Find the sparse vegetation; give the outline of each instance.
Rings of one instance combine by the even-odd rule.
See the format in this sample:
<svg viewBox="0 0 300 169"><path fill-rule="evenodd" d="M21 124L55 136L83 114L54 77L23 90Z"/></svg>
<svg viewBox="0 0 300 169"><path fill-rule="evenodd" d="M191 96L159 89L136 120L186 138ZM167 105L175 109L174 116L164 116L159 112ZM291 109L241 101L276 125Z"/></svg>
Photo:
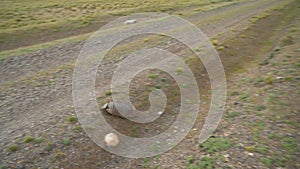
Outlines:
<svg viewBox="0 0 300 169"><path fill-rule="evenodd" d="M68 118L68 122L73 123L71 122L76 122L77 120L78 119L74 116L69 116Z"/></svg>
<svg viewBox="0 0 300 169"><path fill-rule="evenodd" d="M8 151L11 152L17 151L18 149L18 145L14 144L12 146L11 144L8 148Z"/></svg>
<svg viewBox="0 0 300 169"><path fill-rule="evenodd" d="M215 161L213 158L209 157L203 157L199 163L199 169L213 169L213 165Z"/></svg>
<svg viewBox="0 0 300 169"><path fill-rule="evenodd" d="M288 138L283 138L282 140L282 144L283 148L285 148L288 152L292 153L296 151L297 149L297 143L295 139L291 137L286 137Z"/></svg>
<svg viewBox="0 0 300 169"><path fill-rule="evenodd" d="M106 90L105 93L106 96L108 96L112 95L112 91L110 90Z"/></svg>
<svg viewBox="0 0 300 169"><path fill-rule="evenodd" d="M268 158L262 158L261 160L264 165L269 168L272 166L272 160Z"/></svg>
<svg viewBox="0 0 300 169"><path fill-rule="evenodd" d="M201 148L205 151L209 153L217 152L218 151L222 151L226 150L231 147L231 142L226 138L211 138L209 139L200 145Z"/></svg>
<svg viewBox="0 0 300 169"><path fill-rule="evenodd" d="M212 39L212 45L217 46L219 45L218 40L214 39L213 41Z"/></svg>
<svg viewBox="0 0 300 169"><path fill-rule="evenodd" d="M39 144L43 142L45 140L42 138L37 138L34 140L34 144Z"/></svg>
<svg viewBox="0 0 300 169"><path fill-rule="evenodd" d="M228 114L227 112L225 116L228 118L233 118L238 116L241 114L238 112L228 112Z"/></svg>
<svg viewBox="0 0 300 169"><path fill-rule="evenodd" d="M71 143L72 142L68 139L65 139L61 142L65 145L70 145Z"/></svg>
<svg viewBox="0 0 300 169"><path fill-rule="evenodd" d="M22 140L26 143L28 143L33 141L35 139L31 136L27 136Z"/></svg>
<svg viewBox="0 0 300 169"><path fill-rule="evenodd" d="M240 96L241 99L246 100L249 96L249 94L247 93L242 93Z"/></svg>
<svg viewBox="0 0 300 169"><path fill-rule="evenodd" d="M45 150L49 152L53 150L54 146L54 143L50 143L52 142L48 143L46 147L45 146Z"/></svg>
<svg viewBox="0 0 300 169"><path fill-rule="evenodd" d="M148 78L152 78L153 79L157 77L159 75L154 74L150 74L149 73Z"/></svg>
<svg viewBox="0 0 300 169"><path fill-rule="evenodd" d="M180 73L184 72L184 68L180 67L178 67L177 69L176 67L176 72L179 73Z"/></svg>

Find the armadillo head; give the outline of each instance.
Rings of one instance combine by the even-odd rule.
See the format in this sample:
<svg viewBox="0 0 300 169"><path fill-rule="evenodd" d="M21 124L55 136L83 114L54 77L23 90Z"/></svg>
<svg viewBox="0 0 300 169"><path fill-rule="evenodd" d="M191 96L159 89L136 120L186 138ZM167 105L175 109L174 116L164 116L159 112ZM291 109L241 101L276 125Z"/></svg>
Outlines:
<svg viewBox="0 0 300 169"><path fill-rule="evenodd" d="M113 102L111 102L104 104L101 108L101 110L103 110L111 114L113 114L114 105Z"/></svg>
<svg viewBox="0 0 300 169"><path fill-rule="evenodd" d="M134 110L129 104L120 102L110 102L103 105L101 109L104 110L110 114L113 115L121 117L123 117L120 112L130 114L132 114Z"/></svg>
<svg viewBox="0 0 300 169"><path fill-rule="evenodd" d="M101 110L106 110L108 107L108 103L104 104L101 108Z"/></svg>

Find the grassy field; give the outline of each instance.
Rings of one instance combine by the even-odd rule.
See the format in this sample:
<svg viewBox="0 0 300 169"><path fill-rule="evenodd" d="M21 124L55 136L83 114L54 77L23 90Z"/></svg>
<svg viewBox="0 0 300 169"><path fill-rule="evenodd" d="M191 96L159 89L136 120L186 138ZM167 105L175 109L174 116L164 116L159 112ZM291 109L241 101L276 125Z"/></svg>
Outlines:
<svg viewBox="0 0 300 169"><path fill-rule="evenodd" d="M167 12L180 15L184 14L181 10L197 7L197 8L190 12L196 12L203 11L228 4L233 3L231 0L183 0L185 1L151 0L141 1L137 0L123 1L113 0L108 2L103 0L82 0L66 1L68 0L57 1L53 0L49 1L27 0L22 1L18 0L13 1L2 1L0 8L0 50L11 49L18 47L25 46L60 38L93 31L110 20L115 16L120 16L127 15L131 13L148 12Z"/></svg>

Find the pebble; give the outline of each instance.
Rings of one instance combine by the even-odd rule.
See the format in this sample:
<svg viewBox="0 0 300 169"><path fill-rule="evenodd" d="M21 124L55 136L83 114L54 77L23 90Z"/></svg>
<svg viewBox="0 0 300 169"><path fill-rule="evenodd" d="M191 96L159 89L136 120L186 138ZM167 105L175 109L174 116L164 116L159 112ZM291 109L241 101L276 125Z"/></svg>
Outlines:
<svg viewBox="0 0 300 169"><path fill-rule="evenodd" d="M127 20L123 23L128 24L133 24L137 22L135 19L130 19L132 20Z"/></svg>
<svg viewBox="0 0 300 169"><path fill-rule="evenodd" d="M254 154L252 153L248 153L249 156L254 156Z"/></svg>

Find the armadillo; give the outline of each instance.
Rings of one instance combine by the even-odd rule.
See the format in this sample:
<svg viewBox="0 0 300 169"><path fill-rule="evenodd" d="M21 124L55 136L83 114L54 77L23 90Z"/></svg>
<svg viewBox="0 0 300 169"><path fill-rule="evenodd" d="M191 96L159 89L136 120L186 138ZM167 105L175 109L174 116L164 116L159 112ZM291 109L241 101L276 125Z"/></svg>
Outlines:
<svg viewBox="0 0 300 169"><path fill-rule="evenodd" d="M123 118L125 117L122 114L128 114L132 114L134 110L130 105L125 103L119 102L110 102L105 104L104 104L101 109L101 110L105 110L107 112L112 115L118 116ZM121 112L123 113L121 114L120 111Z"/></svg>

